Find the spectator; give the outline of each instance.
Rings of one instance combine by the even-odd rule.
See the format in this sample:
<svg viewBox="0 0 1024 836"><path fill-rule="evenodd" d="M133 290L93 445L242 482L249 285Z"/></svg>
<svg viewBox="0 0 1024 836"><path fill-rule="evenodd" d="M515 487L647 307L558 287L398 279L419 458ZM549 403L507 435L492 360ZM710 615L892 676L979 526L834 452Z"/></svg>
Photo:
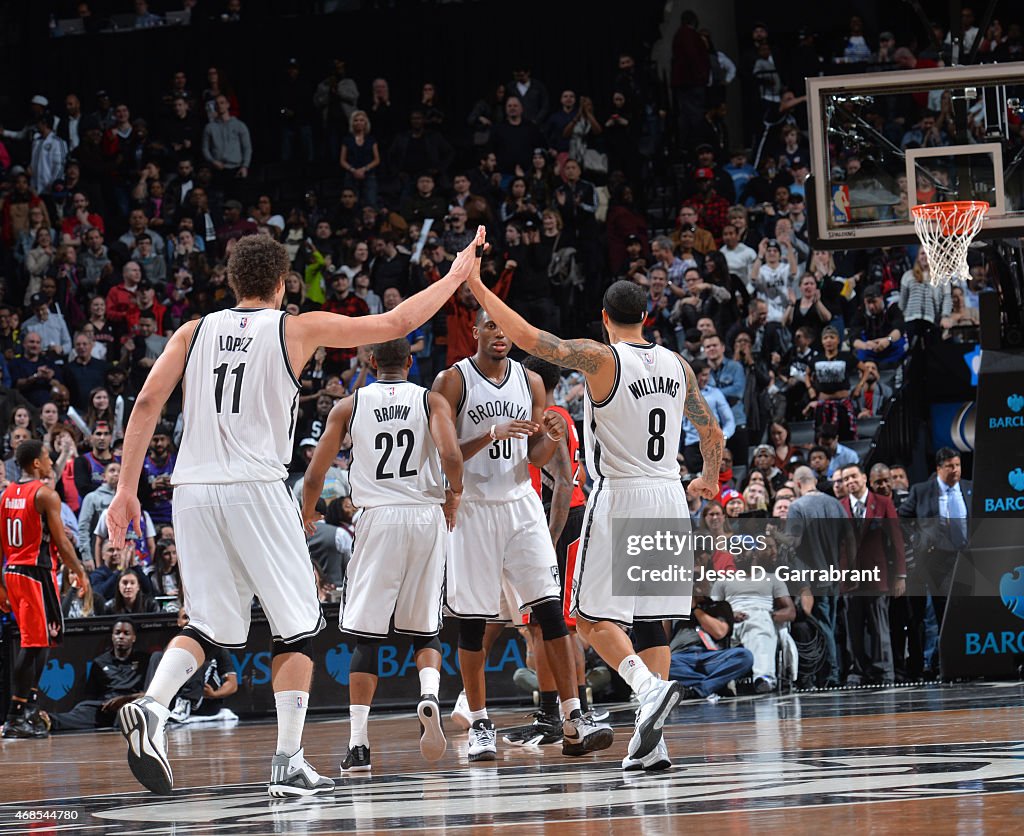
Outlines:
<svg viewBox="0 0 1024 836"><path fill-rule="evenodd" d="M125 263L122 269L122 283L111 288L106 297L105 319L116 326L127 327L127 322L132 312L138 309L137 300L138 287L142 279L142 271L138 262L129 260Z"/></svg>
<svg viewBox="0 0 1024 836"><path fill-rule="evenodd" d="M859 456L851 449L839 443L839 431L837 425L825 423L819 427L817 435L817 444L827 452L830 459L827 475L830 479L835 472L848 465L858 464Z"/></svg>
<svg viewBox="0 0 1024 836"><path fill-rule="evenodd" d="M135 569L127 569L120 575L114 597L105 610L107 615L155 613L159 611L159 607L155 601L141 590L139 570Z"/></svg>
<svg viewBox="0 0 1024 836"><path fill-rule="evenodd" d="M370 311L366 301L352 291L352 282L343 270L339 270L331 276L332 295L324 302L323 310L350 317L369 315ZM351 358L355 356L355 350L350 348L340 349L331 348L327 352L327 366L338 373L347 366Z"/></svg>
<svg viewBox="0 0 1024 836"><path fill-rule="evenodd" d="M311 558L319 570L323 581L331 587L340 589L343 585L354 542L353 516L356 509L349 496L342 496L324 504L323 519L316 521L314 533L306 539Z"/></svg>
<svg viewBox="0 0 1024 836"><path fill-rule="evenodd" d="M165 348L169 338L158 334L156 318L152 311L144 311L139 313L138 323L136 327L136 336L128 338L124 343L122 356L130 365L133 384L140 390L153 366Z"/></svg>
<svg viewBox="0 0 1024 836"><path fill-rule="evenodd" d="M406 296L409 292L409 265L410 257L407 252L399 252L397 238L392 232L380 239L381 250L380 254L375 253L371 268L371 278L373 290L377 295L382 296L384 290L389 287L397 287Z"/></svg>
<svg viewBox="0 0 1024 836"><path fill-rule="evenodd" d="M74 337L74 355L64 366L63 377L69 390L72 404L78 412L85 413L89 408L89 396L93 390L103 385L109 365L106 361L94 357L94 341L91 334L79 330Z"/></svg>
<svg viewBox="0 0 1024 836"><path fill-rule="evenodd" d="M531 166L533 148L546 147L546 143L540 130L534 122L525 116L522 100L516 95L508 95L505 104L505 121L492 127L492 144L496 157L498 170L506 179L515 176L524 177Z"/></svg>
<svg viewBox="0 0 1024 836"><path fill-rule="evenodd" d="M774 568L766 565L765 553L751 552L736 560L738 568L747 569L747 577L715 581L711 588L710 597L713 601L726 601L732 610L734 623L733 637L743 647L750 651L753 658L752 665L753 684L756 693L767 693L774 690L777 682L776 661L780 637L779 628L797 617L795 607L786 585L770 572L761 581L750 578L750 568L755 565Z"/></svg>
<svg viewBox="0 0 1024 836"><path fill-rule="evenodd" d="M171 318L167 307L158 301L155 284L147 279L140 282L137 292L137 309L130 311L127 321L129 331L134 332L142 316L151 313L156 324L156 334L168 337L171 329Z"/></svg>
<svg viewBox="0 0 1024 836"><path fill-rule="evenodd" d="M61 223L61 243L66 244L73 244L78 248L85 242L85 235L91 230L96 229L102 234L105 230L104 220L100 215L90 211L90 206L88 197L83 191L73 192L72 199L73 214L65 217Z"/></svg>
<svg viewBox="0 0 1024 836"><path fill-rule="evenodd" d="M850 398L852 382L857 370L856 359L847 352L841 352L838 332L830 326L823 329L821 338L822 352L811 360L808 391L810 400L804 412L813 410L816 427L828 424L837 426L841 439L846 440L856 438L856 410Z"/></svg>
<svg viewBox="0 0 1024 836"><path fill-rule="evenodd" d="M627 244L634 239L642 246L640 252L645 252L648 247L648 229L646 217L636 206L632 187L625 183L617 191L609 207L606 230L608 245L608 264L614 268L627 260Z"/></svg>
<svg viewBox="0 0 1024 836"><path fill-rule="evenodd" d="M898 509L899 517L921 520L910 535L914 557L914 575L911 579L911 622L907 630L917 634L916 646L923 647L923 635L929 594L938 624L942 624L953 580L953 573L958 556L967 546L971 513L972 481L962 479L962 466L959 454L951 448L943 447L935 453L935 474L924 482L914 484ZM908 670L912 678L919 678L923 668L923 657L908 659ZM895 476L897 468L895 464L891 469L894 487L898 484Z"/></svg>
<svg viewBox="0 0 1024 836"><path fill-rule="evenodd" d="M671 317L673 302L667 290L667 277L664 269L660 266L654 266L648 273L648 299L647 304L648 312L644 322L644 333L646 338L673 351L678 349L675 333L675 327Z"/></svg>
<svg viewBox="0 0 1024 836"><path fill-rule="evenodd" d="M440 225L447 212L447 202L443 196L435 190L435 179L430 173L424 172L419 175L416 180L416 193L402 199L401 214L409 224L417 223L422 224L427 218L431 219L435 225Z"/></svg>
<svg viewBox="0 0 1024 836"><path fill-rule="evenodd" d="M220 94L215 97L215 115L205 127L203 135L203 156L218 173L220 182L227 191L229 178L246 178L251 164L252 150L248 126L230 113L230 101L226 95Z"/></svg>
<svg viewBox="0 0 1024 836"><path fill-rule="evenodd" d="M142 511L142 537L135 531L134 527L130 527L126 535L126 545L121 555L122 571L132 571L137 573L142 590L148 594L151 590L148 580L138 567L150 565L155 548L156 529L148 512ZM107 521L107 511L102 511L93 532L94 538L94 553L99 556L105 542L109 541L109 531Z"/></svg>
<svg viewBox="0 0 1024 836"><path fill-rule="evenodd" d="M866 361L861 364L861 377L851 394L851 400L857 413L857 418L863 418L881 415L884 405L892 395L892 389L880 380L880 373L876 364L872 361Z"/></svg>
<svg viewBox="0 0 1024 836"><path fill-rule="evenodd" d="M377 170L381 162L381 157L377 141L371 132L371 123L365 111L357 110L352 113L349 124L349 133L342 142L340 154L340 165L345 174L345 186L357 191L361 204L376 207L378 203L377 178Z"/></svg>
<svg viewBox="0 0 1024 836"><path fill-rule="evenodd" d="M78 703L68 712L50 714L51 732L112 727L122 705L143 695L144 684L149 658L147 654L135 650L137 635L134 624L129 618L115 620L112 630L112 649L93 659L89 667L89 675L85 690L87 699Z"/></svg>
<svg viewBox="0 0 1024 836"><path fill-rule="evenodd" d="M180 601L183 594L175 542L171 539L160 539L156 545L153 561L150 570L150 581L157 596L162 597L177 597Z"/></svg>
<svg viewBox="0 0 1024 836"><path fill-rule="evenodd" d="M24 442L32 438L31 428L18 426L9 431L9 443L11 450L10 456L5 460L4 475L7 482L16 482L21 478L22 472L15 455L18 446Z"/></svg>
<svg viewBox="0 0 1024 836"><path fill-rule="evenodd" d="M735 429L735 419L724 394L716 387L710 386L711 370L707 363L701 360L696 360L690 365L697 377L698 386L712 413L719 422L725 438L729 440ZM697 431L690 421L684 417L683 421L684 437L684 460L690 473L700 473L704 462L700 452Z"/></svg>
<svg viewBox="0 0 1024 836"><path fill-rule="evenodd" d="M516 96L521 103L524 118L537 124L543 124L549 112L549 95L546 87L542 82L532 78L531 70L527 65L513 71L513 80L505 86L509 96Z"/></svg>
<svg viewBox="0 0 1024 836"><path fill-rule="evenodd" d="M82 289L86 292L91 293L96 292L101 281L107 279L112 273L113 267L107 247L104 243L103 234L98 228L91 228L84 233L84 246L80 249L78 257L79 275Z"/></svg>
<svg viewBox="0 0 1024 836"><path fill-rule="evenodd" d="M728 200L717 192L715 184L715 171L709 167L698 167L694 172L693 176L696 188L696 193L688 199L688 205L695 207L699 219L702 226L711 232L717 244L722 244L722 231L727 222L730 204ZM710 251L710 247L703 252Z"/></svg>
<svg viewBox="0 0 1024 836"><path fill-rule="evenodd" d="M39 292L43 276L48 274L55 263L56 253L51 230L45 226L37 229L34 243L31 249L27 252L25 266L28 276L28 280L24 297L26 306L30 305L30 301L33 295Z"/></svg>
<svg viewBox="0 0 1024 836"><path fill-rule="evenodd" d="M36 123L37 133L33 140L31 154L32 188L37 195L49 194L55 181L63 176L68 150L66 142L53 132L54 118L51 114L43 113Z"/></svg>
<svg viewBox="0 0 1024 836"><path fill-rule="evenodd" d="M879 581L862 581L853 594L847 596L847 629L846 648L849 665L846 685L875 684L892 685L895 677L889 618L889 596L900 598L905 594L907 570L903 538L896 510L891 500L868 490L866 474L859 464L843 467L842 475L846 496L842 501L844 511L855 521L857 549L851 568L875 572ZM868 523L867 520L883 520L883 523Z"/></svg>
<svg viewBox="0 0 1024 836"><path fill-rule="evenodd" d="M403 192L408 193L411 189L413 178L424 172L428 172L444 180L454 159L454 151L450 144L437 132L427 128L423 111L415 108L409 115L409 129L398 133L389 150L390 165L394 173L398 174L403 185Z"/></svg>
<svg viewBox="0 0 1024 836"><path fill-rule="evenodd" d="M903 316L896 304L886 305L882 297L881 288L877 285L873 285L864 291L864 308L858 311L851 324L851 332L856 335L851 344L859 361L874 360L880 369L893 368L901 362L906 353L907 345Z"/></svg>
<svg viewBox="0 0 1024 836"><path fill-rule="evenodd" d="M764 300L768 306L767 315L767 322L783 322L787 305L793 297L793 281L797 274L796 252L792 246L785 246L787 261L782 261L783 246L789 241L764 238L759 244L757 258L750 268L750 279L756 289L758 297Z"/></svg>
<svg viewBox="0 0 1024 836"><path fill-rule="evenodd" d="M72 345L66 322L61 314L51 313L47 297L41 293L35 293L30 300L30 305L34 312L33 316L26 320L21 327L24 334L34 333L39 335L47 352L55 357L60 358L70 354Z"/></svg>
<svg viewBox="0 0 1024 836"><path fill-rule="evenodd" d="M281 126L281 161L290 162L293 158L293 147L299 145L301 152L301 160L311 163L314 157L313 130L313 91L301 76L300 65L298 59L292 58L288 60L285 72L285 78L281 80L277 92L277 110Z"/></svg>
<svg viewBox="0 0 1024 836"><path fill-rule="evenodd" d="M711 601L695 595L691 614L687 619L676 622L673 626L674 633L670 641L671 662L669 677L687 687L683 698L703 698L717 701L717 694L730 682L746 675L753 667L753 655L745 648L723 648L733 631L733 611L727 603Z"/></svg>
<svg viewBox="0 0 1024 836"><path fill-rule="evenodd" d="M340 141L358 104L359 92L355 81L346 75L346 62L340 58L332 58L330 74L318 84L313 96L313 103L320 111L323 129L326 140L328 159L337 159L340 149ZM380 108L390 109L390 103L387 99L385 82L385 97ZM375 105L376 103L377 81L374 85Z"/></svg>
<svg viewBox="0 0 1024 836"><path fill-rule="evenodd" d="M79 526L77 540L77 547L83 563L92 566L105 565L105 558L102 564L96 564L93 540L93 533L101 515L109 506L113 499L120 473L120 462L111 460L105 465L102 475L102 481L98 487L90 492L83 498L79 515Z"/></svg>
<svg viewBox="0 0 1024 836"><path fill-rule="evenodd" d="M112 438L112 430L109 424L105 422L98 422L93 428L89 438L90 450L76 459L75 464L75 485L79 495L84 501L85 497L103 483L106 467L114 458L110 450Z"/></svg>
<svg viewBox="0 0 1024 836"><path fill-rule="evenodd" d="M683 13L672 43L671 82L674 103L677 109L679 137L679 147L683 148L698 126L705 113L705 100L710 72L710 62L707 46L698 33L699 20L693 11L687 9Z"/></svg>
<svg viewBox="0 0 1024 836"><path fill-rule="evenodd" d="M171 477L177 457L173 451L174 428L170 423L162 422L154 430L151 438L149 454L144 461L143 469L150 488L149 500L145 507L156 524L169 524L172 519L172 492Z"/></svg>
<svg viewBox="0 0 1024 836"><path fill-rule="evenodd" d="M129 230L117 240L131 253L137 246L139 237L145 234L150 235L155 251L163 253L166 247L163 237L157 232L149 228L149 219L144 210L140 208L132 209L129 215Z"/></svg>
<svg viewBox="0 0 1024 836"><path fill-rule="evenodd" d="M900 284L899 305L905 324L905 332L910 340L919 336L922 340L929 341L936 333L936 329L944 317L948 317L952 307L951 289L949 283L938 286L932 284L926 250L922 247L919 252L913 268L902 275Z"/></svg>
<svg viewBox="0 0 1024 836"><path fill-rule="evenodd" d="M722 340L717 334L710 334L702 338L701 343L715 387L724 395L732 410L735 426L734 433L727 444L735 459L746 465L747 460L748 444L746 429L746 417L743 399L746 383L745 371L739 362L729 359L725 356Z"/></svg>
<svg viewBox="0 0 1024 836"><path fill-rule="evenodd" d="M942 336L943 340L953 340L959 342L969 341L980 323L978 309L968 306L964 289L958 285L950 285L950 312L942 318L941 325L943 329Z"/></svg>
<svg viewBox="0 0 1024 836"><path fill-rule="evenodd" d="M51 383L62 380L62 364L59 357L49 352L44 355L41 335L37 332L30 331L25 334L22 345L23 351L22 356L11 361L9 365L11 378L16 389L31 403L36 407L40 407L49 400Z"/></svg>

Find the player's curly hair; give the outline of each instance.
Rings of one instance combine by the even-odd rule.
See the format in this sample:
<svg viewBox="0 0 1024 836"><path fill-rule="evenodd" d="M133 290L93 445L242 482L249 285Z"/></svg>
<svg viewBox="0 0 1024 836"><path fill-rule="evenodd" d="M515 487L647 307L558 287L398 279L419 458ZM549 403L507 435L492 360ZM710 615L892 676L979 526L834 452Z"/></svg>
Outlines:
<svg viewBox="0 0 1024 836"><path fill-rule="evenodd" d="M285 247L266 235L250 235L240 239L235 243L227 265L229 284L238 299L257 299L272 302L290 268L290 261Z"/></svg>

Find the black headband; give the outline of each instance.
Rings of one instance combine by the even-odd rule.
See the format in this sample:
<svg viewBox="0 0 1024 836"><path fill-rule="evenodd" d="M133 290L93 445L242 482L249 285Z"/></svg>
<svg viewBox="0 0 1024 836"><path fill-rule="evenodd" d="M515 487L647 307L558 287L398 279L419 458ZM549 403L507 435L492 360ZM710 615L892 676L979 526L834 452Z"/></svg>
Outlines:
<svg viewBox="0 0 1024 836"><path fill-rule="evenodd" d="M614 322L621 324L643 324L647 314L646 310L641 311L640 318L637 322L635 313L632 317L606 300L603 301L603 308Z"/></svg>

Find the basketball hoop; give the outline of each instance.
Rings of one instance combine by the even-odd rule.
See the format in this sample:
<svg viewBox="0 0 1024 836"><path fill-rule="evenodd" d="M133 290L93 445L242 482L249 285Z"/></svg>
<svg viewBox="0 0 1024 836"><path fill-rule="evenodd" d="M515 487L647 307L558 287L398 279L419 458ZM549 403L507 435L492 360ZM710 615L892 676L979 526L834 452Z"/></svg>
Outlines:
<svg viewBox="0 0 1024 836"><path fill-rule="evenodd" d="M979 201L955 201L923 204L911 207L915 228L928 259L930 283L935 286L946 284L956 277L966 280L969 276L967 257L968 248L981 228L985 216L989 209L989 204Z"/></svg>

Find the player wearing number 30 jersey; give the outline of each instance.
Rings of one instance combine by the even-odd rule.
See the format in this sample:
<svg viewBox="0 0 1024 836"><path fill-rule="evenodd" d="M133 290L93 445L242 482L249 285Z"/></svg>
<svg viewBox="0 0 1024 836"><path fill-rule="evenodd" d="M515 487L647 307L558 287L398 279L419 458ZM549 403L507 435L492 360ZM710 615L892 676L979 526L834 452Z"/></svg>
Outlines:
<svg viewBox="0 0 1024 836"><path fill-rule="evenodd" d="M597 480L587 503L581 548L572 583L577 629L636 692L641 705L623 764L624 769L660 769L671 765L662 738L662 728L683 690L679 683L667 682L670 654L661 621L689 614L691 593L687 584L665 584L664 589L630 587L629 563L614 537L613 522L657 517L659 530L667 526L681 534L689 531L689 513L676 462L683 415L697 428L706 471L689 488L709 499L717 493L719 466L724 438L700 392L694 373L681 357L644 339L642 326L648 309L645 288L625 280L612 284L604 295L602 316L610 346L590 340L562 340L527 323L488 289L475 269L470 276L470 288L503 330L524 350L558 365L583 371L586 381L584 426L588 469ZM692 566L692 552L674 557L673 563ZM620 626L632 624L636 651ZM660 569L665 559L656 557Z"/></svg>
<svg viewBox="0 0 1024 836"><path fill-rule="evenodd" d="M252 595L259 597L274 635L272 677L278 716L277 751L271 762L271 796L310 795L333 790L333 782L318 775L304 760L301 739L313 666L310 639L325 626L300 517L283 483L292 448L299 374L316 347L343 348L400 338L430 318L465 278L473 264L473 244L457 257L447 277L383 315L349 318L325 312L312 312L293 317L280 313L289 261L285 248L272 239L256 235L235 241L228 263L228 280L238 299L238 306L183 325L172 337L150 373L134 407L126 433L118 490L107 514L112 542L121 547L128 525L139 525L140 509L136 492L144 458L161 408L183 378L184 437L172 480L174 485L173 512L185 601L192 622L170 644L144 697L121 708L120 723L129 746L128 761L135 777L152 792L169 793L173 783L163 735L170 699L203 662L211 645L242 647L247 639Z"/></svg>

